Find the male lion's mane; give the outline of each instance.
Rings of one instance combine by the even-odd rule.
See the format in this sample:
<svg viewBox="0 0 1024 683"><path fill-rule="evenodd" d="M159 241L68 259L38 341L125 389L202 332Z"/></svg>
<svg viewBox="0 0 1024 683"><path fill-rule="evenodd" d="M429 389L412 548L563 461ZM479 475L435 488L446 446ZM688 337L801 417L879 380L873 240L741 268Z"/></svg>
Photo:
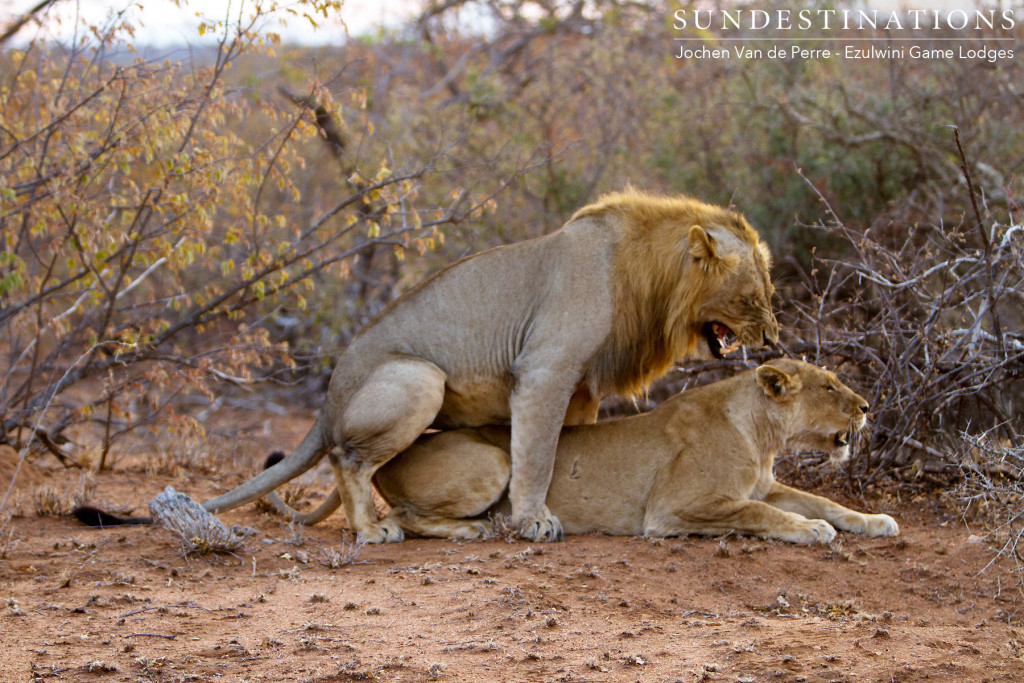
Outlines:
<svg viewBox="0 0 1024 683"><path fill-rule="evenodd" d="M683 196L666 197L650 195L632 189L602 196L598 201L577 211L570 221L614 215L619 218L624 232L617 246L613 294L614 320L611 334L593 362L587 377L593 395L617 394L629 397L639 395L656 379L664 375L677 360L694 356L699 339L694 328L701 302L737 265L739 260L733 253L722 258L697 260L690 257L687 243L692 226L725 228L753 249L755 259L766 273L770 267L770 254L758 235L741 214Z"/></svg>

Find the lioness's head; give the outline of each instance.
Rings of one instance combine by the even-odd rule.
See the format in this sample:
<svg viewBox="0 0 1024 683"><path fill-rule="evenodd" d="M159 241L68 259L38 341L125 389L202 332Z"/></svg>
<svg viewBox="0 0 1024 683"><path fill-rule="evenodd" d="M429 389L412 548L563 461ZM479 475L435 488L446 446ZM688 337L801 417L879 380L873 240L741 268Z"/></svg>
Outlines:
<svg viewBox="0 0 1024 683"><path fill-rule="evenodd" d="M863 398L841 382L833 373L804 362L788 359L775 359L757 368L755 372L756 381L766 395L781 411L783 421L789 425L785 447L825 451L835 461L845 460L849 455L849 442L853 434L864 426L869 406Z"/></svg>
<svg viewBox="0 0 1024 683"><path fill-rule="evenodd" d="M741 215L730 214L731 225L693 225L688 232L689 251L695 265L709 282L706 295L700 303L694 326L694 334L702 339L711 357L719 359L743 345L755 348L778 341L778 326L771 309L771 298L774 291L770 278L770 252Z"/></svg>

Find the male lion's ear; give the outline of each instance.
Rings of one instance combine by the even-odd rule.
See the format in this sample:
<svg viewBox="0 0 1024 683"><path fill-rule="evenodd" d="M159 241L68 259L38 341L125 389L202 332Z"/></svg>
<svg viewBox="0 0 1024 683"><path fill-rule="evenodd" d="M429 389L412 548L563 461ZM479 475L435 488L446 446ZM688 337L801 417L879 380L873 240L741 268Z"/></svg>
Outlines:
<svg viewBox="0 0 1024 683"><path fill-rule="evenodd" d="M767 365L762 365L755 370L756 380L768 397L777 400L783 400L799 389L801 385L799 377L788 374L779 368Z"/></svg>
<svg viewBox="0 0 1024 683"><path fill-rule="evenodd" d="M690 254L696 259L712 260L718 257L715 246L715 240L699 225L694 224L690 229L688 236Z"/></svg>

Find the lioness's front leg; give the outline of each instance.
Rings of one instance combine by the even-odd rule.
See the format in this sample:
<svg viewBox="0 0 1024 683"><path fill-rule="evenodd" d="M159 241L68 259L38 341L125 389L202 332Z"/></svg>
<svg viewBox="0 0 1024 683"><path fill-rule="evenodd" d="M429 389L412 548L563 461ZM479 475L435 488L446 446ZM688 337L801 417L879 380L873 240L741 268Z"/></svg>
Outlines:
<svg viewBox="0 0 1024 683"><path fill-rule="evenodd" d="M650 514L650 508L644 523L644 536L655 537L683 535L691 533L705 535L721 535L732 531L750 534L765 538L774 538L796 543L830 543L835 537L837 531L828 523L819 519L809 519L798 514L777 508L760 501L742 500L721 500L700 509L686 509L658 517Z"/></svg>
<svg viewBox="0 0 1024 683"><path fill-rule="evenodd" d="M893 536L899 533L898 523L890 516L885 514L864 514L845 507L826 498L792 488L776 481L764 499L769 505L810 518L826 520L837 529L874 536Z"/></svg>
<svg viewBox="0 0 1024 683"><path fill-rule="evenodd" d="M578 387L570 399L563 423L564 426L571 426L587 424L594 424L597 420L601 402L601 397L592 394L589 387L584 384Z"/></svg>

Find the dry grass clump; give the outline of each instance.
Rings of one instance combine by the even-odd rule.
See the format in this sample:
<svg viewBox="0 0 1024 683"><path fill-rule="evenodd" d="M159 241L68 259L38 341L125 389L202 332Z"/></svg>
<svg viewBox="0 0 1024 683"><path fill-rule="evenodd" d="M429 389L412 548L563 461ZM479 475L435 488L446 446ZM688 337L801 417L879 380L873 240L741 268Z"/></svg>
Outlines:
<svg viewBox="0 0 1024 683"><path fill-rule="evenodd" d="M365 545L365 542L347 543L342 542L340 550L336 550L332 547L328 549L322 549L321 554L320 563L326 567L334 569L357 563L359 555Z"/></svg>
<svg viewBox="0 0 1024 683"><path fill-rule="evenodd" d="M74 508L88 503L93 497L96 486L92 473L82 473L77 481L61 490L56 490L47 485L43 485L35 489L32 494L32 501L35 513L39 516L69 516Z"/></svg>
<svg viewBox="0 0 1024 683"><path fill-rule="evenodd" d="M995 439L988 435L976 436L963 433L964 451L962 458L963 480L954 493L963 505L965 520L980 527L996 555L994 559L1009 558L1015 563L1020 583L1024 583L1024 445L1004 439Z"/></svg>

